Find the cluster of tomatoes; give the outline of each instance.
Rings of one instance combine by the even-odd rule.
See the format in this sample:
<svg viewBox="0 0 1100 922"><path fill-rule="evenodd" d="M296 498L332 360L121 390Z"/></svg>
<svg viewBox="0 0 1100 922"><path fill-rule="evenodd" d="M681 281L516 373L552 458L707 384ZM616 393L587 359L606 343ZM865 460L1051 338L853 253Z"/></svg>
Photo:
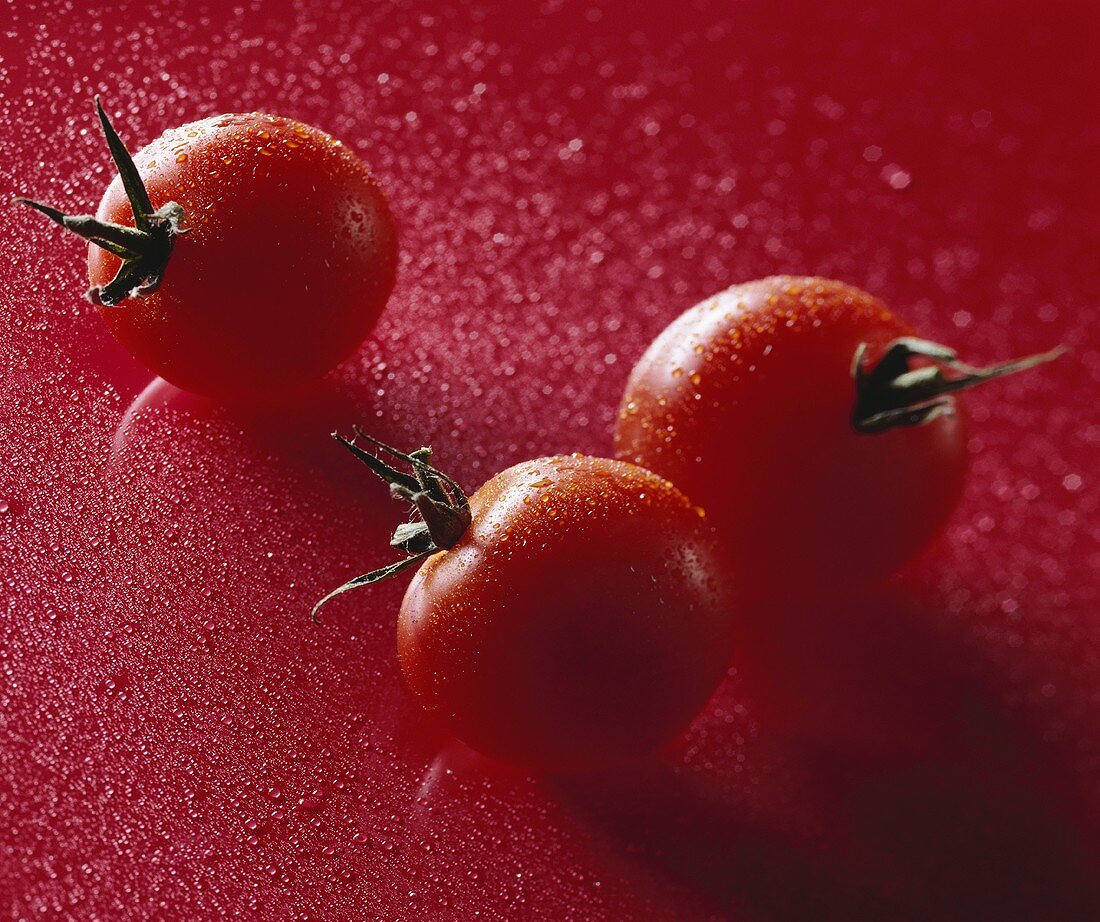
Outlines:
<svg viewBox="0 0 1100 922"><path fill-rule="evenodd" d="M656 339L631 373L614 433L615 459L560 455L521 463L496 475L470 496L434 464L429 449L404 453L360 433L343 443L417 512L393 534L397 562L348 582L323 600L417 566L398 620L398 653L408 684L422 704L466 742L492 756L543 769L580 769L618 763L655 749L678 733L706 703L731 661L738 617L766 596L833 593L878 582L911 559L941 530L962 490L967 465L966 418L953 392L1050 359L1053 352L987 368L964 366L950 349L924 340L877 299L849 285L818 278L774 277L733 287L689 309ZM95 216L70 216L39 202L22 201L89 240L90 295L111 331L134 356L173 384L207 396L234 397L285 388L323 374L355 349L374 326L393 286L398 241L384 193L366 167L342 144L303 123L265 115L221 116L172 129L132 159L97 100L98 114L118 170Z"/></svg>

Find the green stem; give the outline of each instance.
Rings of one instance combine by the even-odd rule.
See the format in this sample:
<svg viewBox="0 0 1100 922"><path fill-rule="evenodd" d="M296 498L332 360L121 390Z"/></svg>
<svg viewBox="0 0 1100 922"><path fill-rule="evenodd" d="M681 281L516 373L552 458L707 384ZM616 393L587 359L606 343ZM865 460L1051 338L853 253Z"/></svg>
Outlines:
<svg viewBox="0 0 1100 922"><path fill-rule="evenodd" d="M402 523L395 529L390 545L405 551L408 556L403 559L350 580L321 599L313 608L312 618L317 623L320 609L332 599L346 592L387 579L436 552L454 547L471 525L472 515L467 495L454 480L431 464L432 451L426 447L407 454L389 446L355 427L355 437L350 440L334 432L333 437L389 486L392 495L408 503L420 515L420 521ZM409 465L413 474L402 472L356 444L360 437L390 456Z"/></svg>
<svg viewBox="0 0 1100 922"><path fill-rule="evenodd" d="M951 394L1052 361L1067 351L1062 345L1046 352L983 367L975 367L959 361L953 349L936 343L904 336L890 343L877 363L868 368L865 360L869 345L861 343L853 356L852 372L857 394L852 416L852 426L861 434L878 434L900 426L922 425L953 409ZM912 358L928 359L932 364L914 368L909 367Z"/></svg>
<svg viewBox="0 0 1100 922"><path fill-rule="evenodd" d="M97 95L95 99L96 111L134 216L135 228L102 221L91 215L68 215L51 206L25 198L16 198L13 202L35 209L51 220L121 259L122 263L113 279L106 285L93 287L87 293L90 300L99 305L114 306L129 296L143 297L158 289L161 283L177 237L188 232L182 226L186 214L178 203L170 202L154 211L146 188L130 154L108 118Z"/></svg>
<svg viewBox="0 0 1100 922"><path fill-rule="evenodd" d="M355 578L347 582L329 593L316 603L312 610L311 617L314 623L320 623L319 612L330 600L349 591L378 582L393 576L430 555L434 551L426 551L409 557Z"/></svg>

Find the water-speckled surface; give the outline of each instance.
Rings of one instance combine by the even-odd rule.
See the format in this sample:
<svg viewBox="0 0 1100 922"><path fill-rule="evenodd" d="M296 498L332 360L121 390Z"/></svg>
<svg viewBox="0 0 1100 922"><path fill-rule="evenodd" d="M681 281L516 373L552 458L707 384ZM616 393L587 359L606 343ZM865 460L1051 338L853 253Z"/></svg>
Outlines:
<svg viewBox="0 0 1100 922"><path fill-rule="evenodd" d="M1096 15L1089 4L886 4L585 4L412 6L313 0L227 5L168 1L159 5L6 3L0 22L0 173L5 191L91 211L111 175L89 102L101 90L134 149L172 125L228 111L272 110L328 130L368 162L389 191L403 246L396 290L374 337L315 394L284 407L225 410L156 384L117 347L80 293L86 285L83 245L21 211L6 211L0 255L0 539L5 617L0 633L0 910L6 918L966 919L1094 916L1100 818L1100 674L1097 378L1097 114L1089 60ZM970 397L972 478L942 546L888 593L759 618L715 700L665 758L627 775L582 781L532 777L490 765L427 729L401 680L392 642L401 585L362 594L317 629L308 606L349 574L383 563L394 506L325 435L356 417L389 443L429 442L470 487L521 459L562 452L607 453L625 377L652 337L687 306L734 283L777 272L844 278L880 297L924 332L978 362L1067 342L1072 358Z"/></svg>

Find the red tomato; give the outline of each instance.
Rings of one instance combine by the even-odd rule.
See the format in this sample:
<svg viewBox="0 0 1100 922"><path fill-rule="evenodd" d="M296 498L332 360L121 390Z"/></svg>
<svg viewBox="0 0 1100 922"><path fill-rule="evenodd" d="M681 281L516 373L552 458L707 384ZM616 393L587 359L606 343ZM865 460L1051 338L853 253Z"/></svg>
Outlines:
<svg viewBox="0 0 1100 922"><path fill-rule="evenodd" d="M962 491L967 465L967 420L951 392L1053 357L1053 353L983 370L960 365L948 349L916 339L914 330L876 298L849 285L818 278L774 277L733 287L689 309L659 336L635 366L627 386L615 433L616 455L666 476L704 508L749 586L772 593L879 579L911 559L943 528Z"/></svg>
<svg viewBox="0 0 1100 922"><path fill-rule="evenodd" d="M208 396L249 395L285 388L322 375L357 347L375 324L394 284L397 244L392 218L381 186L355 154L325 133L293 120L260 114L218 116L172 129L137 154L132 163L100 109L103 126L120 172L107 188L95 218L69 218L45 206L34 206L91 241L88 258L92 297L110 331L137 360L178 387Z"/></svg>
<svg viewBox="0 0 1100 922"><path fill-rule="evenodd" d="M398 623L398 651L405 679L423 707L472 747L494 757L540 769L573 770L609 765L652 751L680 731L702 707L726 671L730 650L732 594L715 554L711 533L697 508L671 484L649 472L622 462L573 454L524 462L495 475L468 500L452 492L451 508L465 511L465 524L440 541L417 546L416 526L401 526L393 541L413 554L388 572L426 557L405 594ZM374 581L380 574L371 574L343 588ZM423 509L423 492L410 498Z"/></svg>

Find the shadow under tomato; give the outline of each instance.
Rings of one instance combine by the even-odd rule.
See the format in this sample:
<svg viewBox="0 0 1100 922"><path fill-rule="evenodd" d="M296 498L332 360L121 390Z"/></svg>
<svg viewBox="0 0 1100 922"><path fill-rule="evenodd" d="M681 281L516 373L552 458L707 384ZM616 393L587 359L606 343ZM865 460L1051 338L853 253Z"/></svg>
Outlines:
<svg viewBox="0 0 1100 922"><path fill-rule="evenodd" d="M763 919L1067 920L1099 917L1100 897L1095 871L1100 864L1100 839L1063 753L1043 741L1041 730L1010 710L997 694L989 666L972 660L961 640L934 628L935 618L898 592L885 591L866 598L758 611L743 632L735 661L768 758L755 765L751 748L743 768L757 802L788 795L765 777L778 759L806 788L792 794L814 818L805 825L746 809L742 791L734 798L714 773L655 763L613 778L565 778L555 781L560 794L651 869L700 895L719 913ZM727 754L704 743L700 759L716 764Z"/></svg>
<svg viewBox="0 0 1100 922"><path fill-rule="evenodd" d="M363 425L383 440L400 440L388 415L381 411L371 396L328 381L273 400L242 403L221 402L190 394L157 377L150 383L124 412L115 433L106 470L107 486L123 510L142 513L167 494L170 502L181 509L202 506L207 514L179 517L214 534L227 527L249 528L263 521L269 511L304 542L334 549L364 548L368 567L376 557L381 564L393 558L388 538L402 517L382 483L331 436L335 431L351 437L353 425Z"/></svg>
<svg viewBox="0 0 1100 922"><path fill-rule="evenodd" d="M366 423L383 439L392 437L392 426L368 397L325 381L309 390L268 403L229 404L198 397L155 378L121 416L103 478L112 506L114 558L120 568L127 555L132 559L121 585L156 583L157 593L175 592L180 624L208 619L210 610L222 611L241 629L266 627L275 610L299 628L306 643L317 641L319 629L308 624L311 602L347 579L395 559L388 540L401 515L382 483L330 436L334 429L350 435L352 425ZM348 605L353 626L364 618L391 623L401 594L398 585L386 585L360 598L361 606ZM126 603L137 614L148 606Z"/></svg>
<svg viewBox="0 0 1100 922"><path fill-rule="evenodd" d="M233 428L240 442L234 448L242 454L263 452L294 468L319 465L324 468L332 466L332 459L342 454L333 444L331 433L336 429L349 435L352 425L363 422L372 408L369 403L325 381L277 400L236 403L220 402L181 390L159 377L148 384L122 415L112 443L112 457L118 461L142 448L148 449L159 441L169 443L175 430L192 422Z"/></svg>
<svg viewBox="0 0 1100 922"><path fill-rule="evenodd" d="M247 785L260 803L249 808L259 816L273 809L259 792L268 787L278 790L280 819L269 824L275 831L305 827L311 835L323 835L329 818L345 811L354 816L347 792L361 784L384 798L401 789L397 779L417 772L438 745L426 737L400 675L393 632L405 581L395 580L333 601L316 625L310 619L311 606L333 587L398 557L388 538L404 514L381 482L329 435L335 428L349 435L352 424L367 423L383 439L396 442L392 413L359 393L328 385L278 404L226 405L196 397L158 380L149 385L122 417L103 476L110 522L104 544L106 604L98 621L88 620L88 648L100 648L105 627L126 667L125 687L163 722L195 725L205 744L196 748L197 772L226 777L231 788ZM116 720L117 726L147 720L146 712L134 708ZM362 760L349 742L356 734L372 746ZM162 741L167 758L179 758L172 736ZM231 747L240 770L229 767L226 750ZM303 779L300 765L322 765Z"/></svg>
<svg viewBox="0 0 1100 922"><path fill-rule="evenodd" d="M733 752L727 742L703 740L688 763L664 755L603 775L536 776L485 758L456 741L443 741L414 795L409 816L416 825L454 839L466 815L492 819L486 797L515 805L554 803L554 823L586 828L640 870L721 918L802 922L806 920L1074 920L1099 916L1100 898L1094 871L1100 864L1100 842L1060 753L999 699L992 676L913 599L888 590L861 599L759 611L740 639L742 686L763 742ZM743 755L738 776L727 763Z"/></svg>
<svg viewBox="0 0 1100 922"><path fill-rule="evenodd" d="M452 807L466 799L470 791L479 787L491 786L499 792L508 791L514 795L522 790L531 791L543 785L537 777L518 767L487 758L459 741L435 735L438 749L421 779L410 812L412 818L426 821L432 809L444 803ZM429 736L425 732L421 739L426 742Z"/></svg>
<svg viewBox="0 0 1100 922"><path fill-rule="evenodd" d="M800 922L806 919L921 920L1073 920L1097 917L1100 906L1091 863L1072 824L1048 810L1025 785L976 777L941 764L877 770L834 762L822 769L846 775L819 793L830 798L834 821L810 842L753 824L736 808L670 770L606 782L572 779L560 783L560 793L646 868L687 889L724 917Z"/></svg>
<svg viewBox="0 0 1100 922"><path fill-rule="evenodd" d="M793 738L815 747L903 761L931 756L989 764L1020 749L1019 726L1007 718L991 682L994 677L977 660L965 638L936 627L935 613L921 611L919 603L896 590L885 589L837 598L807 598L774 604L756 602L738 620L734 661L765 732Z"/></svg>

